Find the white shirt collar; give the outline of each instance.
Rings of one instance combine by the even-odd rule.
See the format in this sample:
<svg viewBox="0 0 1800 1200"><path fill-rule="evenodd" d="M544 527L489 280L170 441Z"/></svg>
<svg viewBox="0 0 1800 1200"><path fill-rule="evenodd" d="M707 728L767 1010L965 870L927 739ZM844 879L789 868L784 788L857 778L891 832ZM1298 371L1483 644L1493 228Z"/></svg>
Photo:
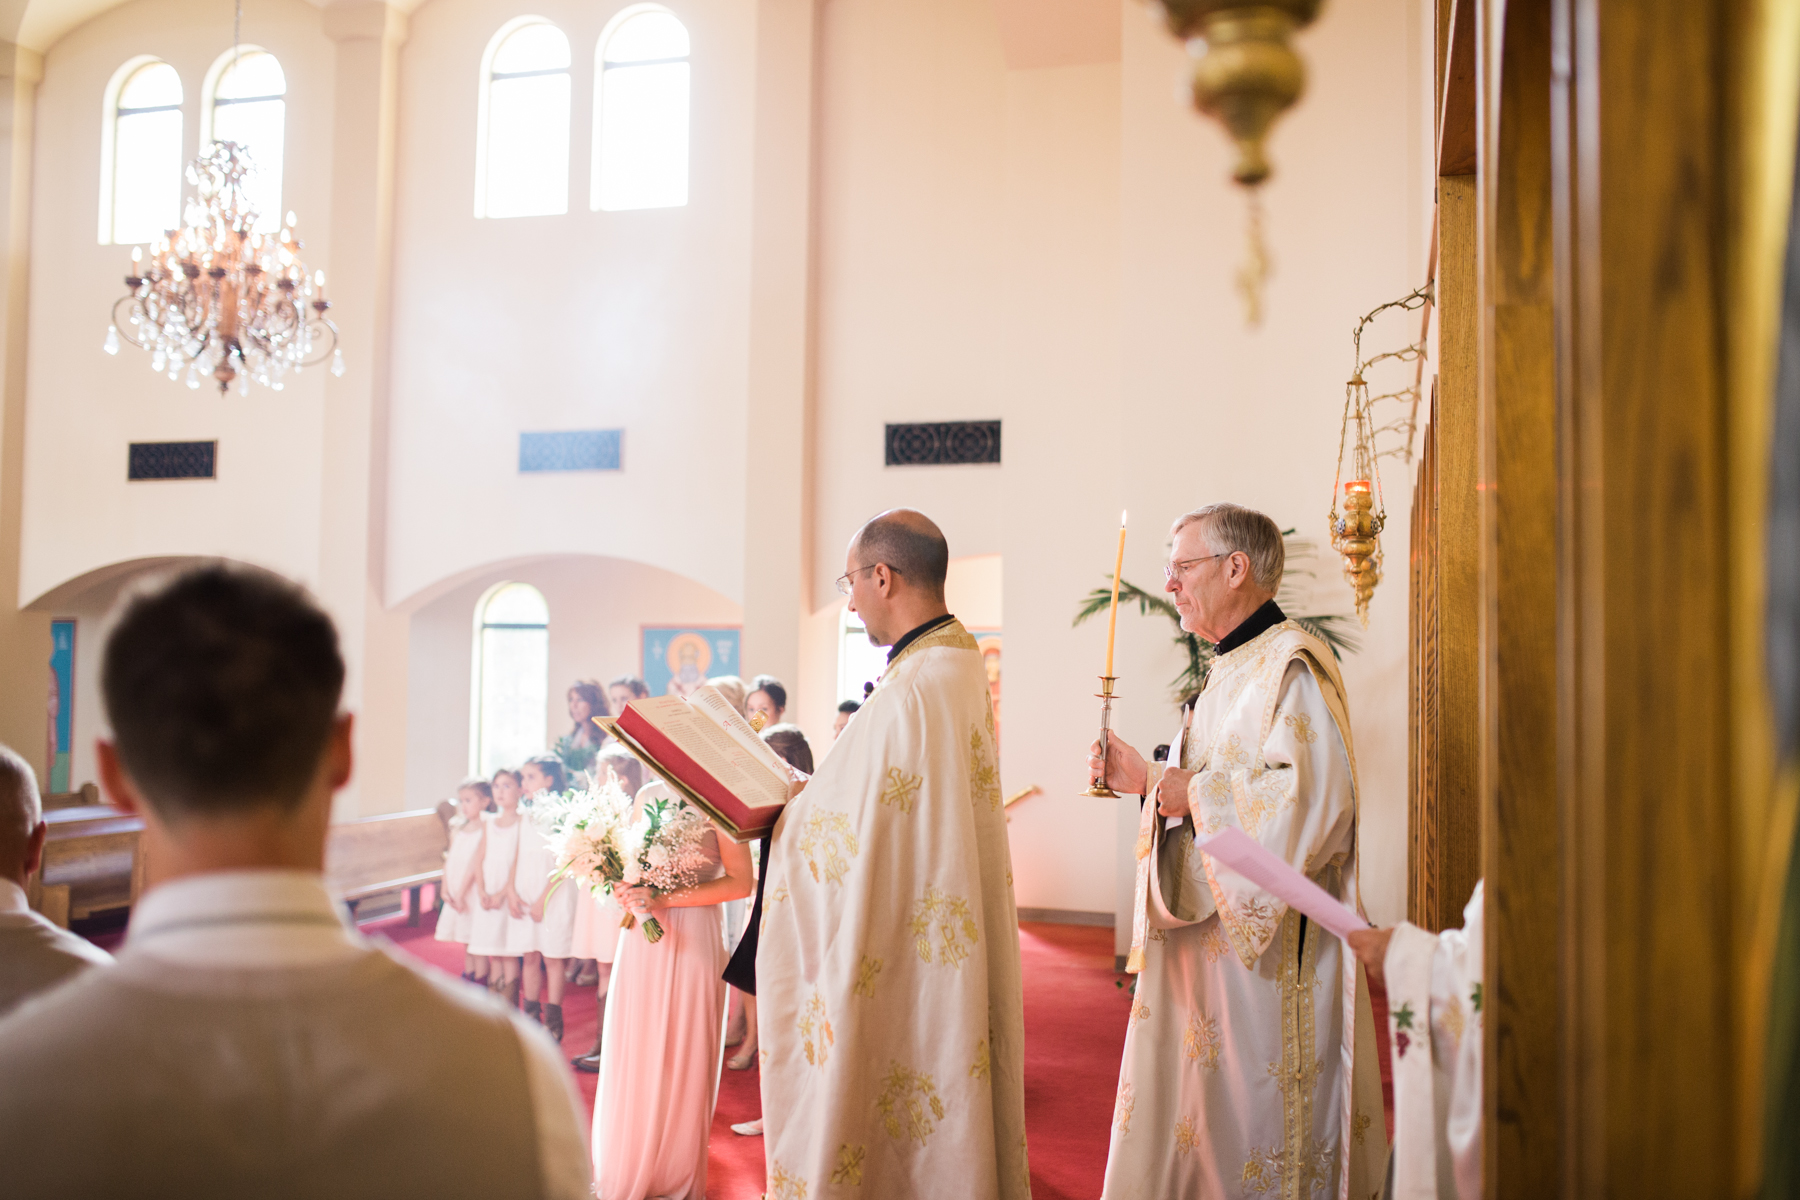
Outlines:
<svg viewBox="0 0 1800 1200"><path fill-rule="evenodd" d="M30 908L27 894L23 888L10 879L0 878L0 914L12 914L28 912Z"/></svg>
<svg viewBox="0 0 1800 1200"><path fill-rule="evenodd" d="M315 965L353 956L367 945L329 895L320 874L286 870L243 870L206 873L166 882L145 893L134 910L122 956L146 955L183 965L234 968L270 968Z"/></svg>

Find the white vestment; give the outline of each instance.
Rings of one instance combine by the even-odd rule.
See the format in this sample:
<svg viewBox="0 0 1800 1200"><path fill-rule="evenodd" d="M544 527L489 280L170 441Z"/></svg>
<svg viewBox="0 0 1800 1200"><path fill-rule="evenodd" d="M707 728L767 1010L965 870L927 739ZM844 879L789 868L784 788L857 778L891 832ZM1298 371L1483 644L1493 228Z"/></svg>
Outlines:
<svg viewBox="0 0 1800 1200"><path fill-rule="evenodd" d="M1404 922L1395 928L1383 963L1388 996L1390 1052L1392 1056L1395 1117L1393 1196L1396 1200L1480 1200L1482 1193L1482 1074L1483 886L1478 883L1464 911L1464 928L1434 935Z"/></svg>
<svg viewBox="0 0 1800 1200"><path fill-rule="evenodd" d="M1243 1197L1372 1199L1380 1189L1386 1143L1372 1019L1359 970L1338 939L1192 846L1194 839L1234 825L1356 909L1356 782L1348 719L1335 660L1323 643L1289 620L1216 658L1172 761L1195 773L1188 790L1191 815L1174 825L1145 803L1138 845L1138 880L1130 970L1139 972L1116 1100L1104 1194L1107 1200L1223 1200ZM1359 1078L1356 1042L1342 1033L1359 1027L1368 1040Z"/></svg>
<svg viewBox="0 0 1800 1200"><path fill-rule="evenodd" d="M769 1200L833 1197L986 1200L1029 1196L1022 1072L1023 1025L1018 930L986 672L975 641L953 620L903 648L800 795L788 804L775 831L769 858L757 965L762 1101Z"/></svg>

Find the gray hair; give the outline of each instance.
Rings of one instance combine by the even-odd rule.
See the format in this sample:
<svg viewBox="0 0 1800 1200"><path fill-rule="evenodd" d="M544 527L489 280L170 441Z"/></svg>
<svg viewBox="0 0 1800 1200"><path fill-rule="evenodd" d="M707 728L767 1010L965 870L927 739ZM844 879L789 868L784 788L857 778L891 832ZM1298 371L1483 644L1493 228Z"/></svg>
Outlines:
<svg viewBox="0 0 1800 1200"><path fill-rule="evenodd" d="M41 803L35 774L24 758L5 744L0 744L0 876L22 867L27 843L41 818Z"/></svg>
<svg viewBox="0 0 1800 1200"><path fill-rule="evenodd" d="M1220 503L1200 508L1184 515L1176 521L1171 531L1172 536L1189 524L1199 522L1209 549L1220 556L1242 551L1248 558L1252 580L1258 588L1273 594L1279 590L1285 567L1285 545L1280 529L1270 517L1258 511L1234 504Z"/></svg>

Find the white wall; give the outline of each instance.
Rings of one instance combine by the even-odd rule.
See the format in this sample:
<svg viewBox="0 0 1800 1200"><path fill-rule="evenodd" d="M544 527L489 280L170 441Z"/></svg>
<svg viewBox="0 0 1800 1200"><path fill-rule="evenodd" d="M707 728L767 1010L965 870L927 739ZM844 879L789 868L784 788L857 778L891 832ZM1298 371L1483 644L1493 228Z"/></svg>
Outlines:
<svg viewBox="0 0 1800 1200"><path fill-rule="evenodd" d="M526 9L489 0L433 0L415 12L401 57L391 433L386 594L391 604L472 566L524 554L591 553L656 563L734 597L742 597L744 473L742 446L748 350L750 107L741 100L753 78L751 0L677 0L669 5L690 29L693 71L690 203L682 208L621 212L588 211L595 49L601 30L627 0L595 4L553 0ZM506 20L526 10L556 22L570 38L574 62L570 207L566 215L484 220L472 216L479 66L488 41ZM518 432L623 427L623 472L519 475Z"/></svg>
<svg viewBox="0 0 1800 1200"><path fill-rule="evenodd" d="M703 585L650 565L600 557L568 556L516 564L480 575L426 603L411 615L405 808L427 807L454 793L455 784L468 774L472 653L475 606L490 586L505 580L529 583L544 594L549 610L549 741L571 731L565 700L568 686L579 679L606 680L641 671L641 625L731 625L741 621L741 607Z"/></svg>

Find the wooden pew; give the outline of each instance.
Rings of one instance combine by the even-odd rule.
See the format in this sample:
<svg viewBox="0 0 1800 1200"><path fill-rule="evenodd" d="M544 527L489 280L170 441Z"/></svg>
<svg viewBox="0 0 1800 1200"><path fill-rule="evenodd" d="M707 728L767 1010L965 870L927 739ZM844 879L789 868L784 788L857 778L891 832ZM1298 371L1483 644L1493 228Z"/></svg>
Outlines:
<svg viewBox="0 0 1800 1200"><path fill-rule="evenodd" d="M328 887L348 905L354 918L358 903L390 892L405 891L408 925L418 922L421 890L426 883L436 885L440 899L448 837L447 825L437 809L423 809L331 824L326 847L325 873Z"/></svg>
<svg viewBox="0 0 1800 1200"><path fill-rule="evenodd" d="M81 786L79 790L66 793L47 793L40 796L43 809L48 810L75 807L94 807L102 804L98 787L94 782L90 781Z"/></svg>
<svg viewBox="0 0 1800 1200"><path fill-rule="evenodd" d="M102 911L133 906L142 890L144 867L140 838L143 821L103 805L76 805L45 809L44 818L49 828L40 871L32 879L29 896L33 908L63 927Z"/></svg>

